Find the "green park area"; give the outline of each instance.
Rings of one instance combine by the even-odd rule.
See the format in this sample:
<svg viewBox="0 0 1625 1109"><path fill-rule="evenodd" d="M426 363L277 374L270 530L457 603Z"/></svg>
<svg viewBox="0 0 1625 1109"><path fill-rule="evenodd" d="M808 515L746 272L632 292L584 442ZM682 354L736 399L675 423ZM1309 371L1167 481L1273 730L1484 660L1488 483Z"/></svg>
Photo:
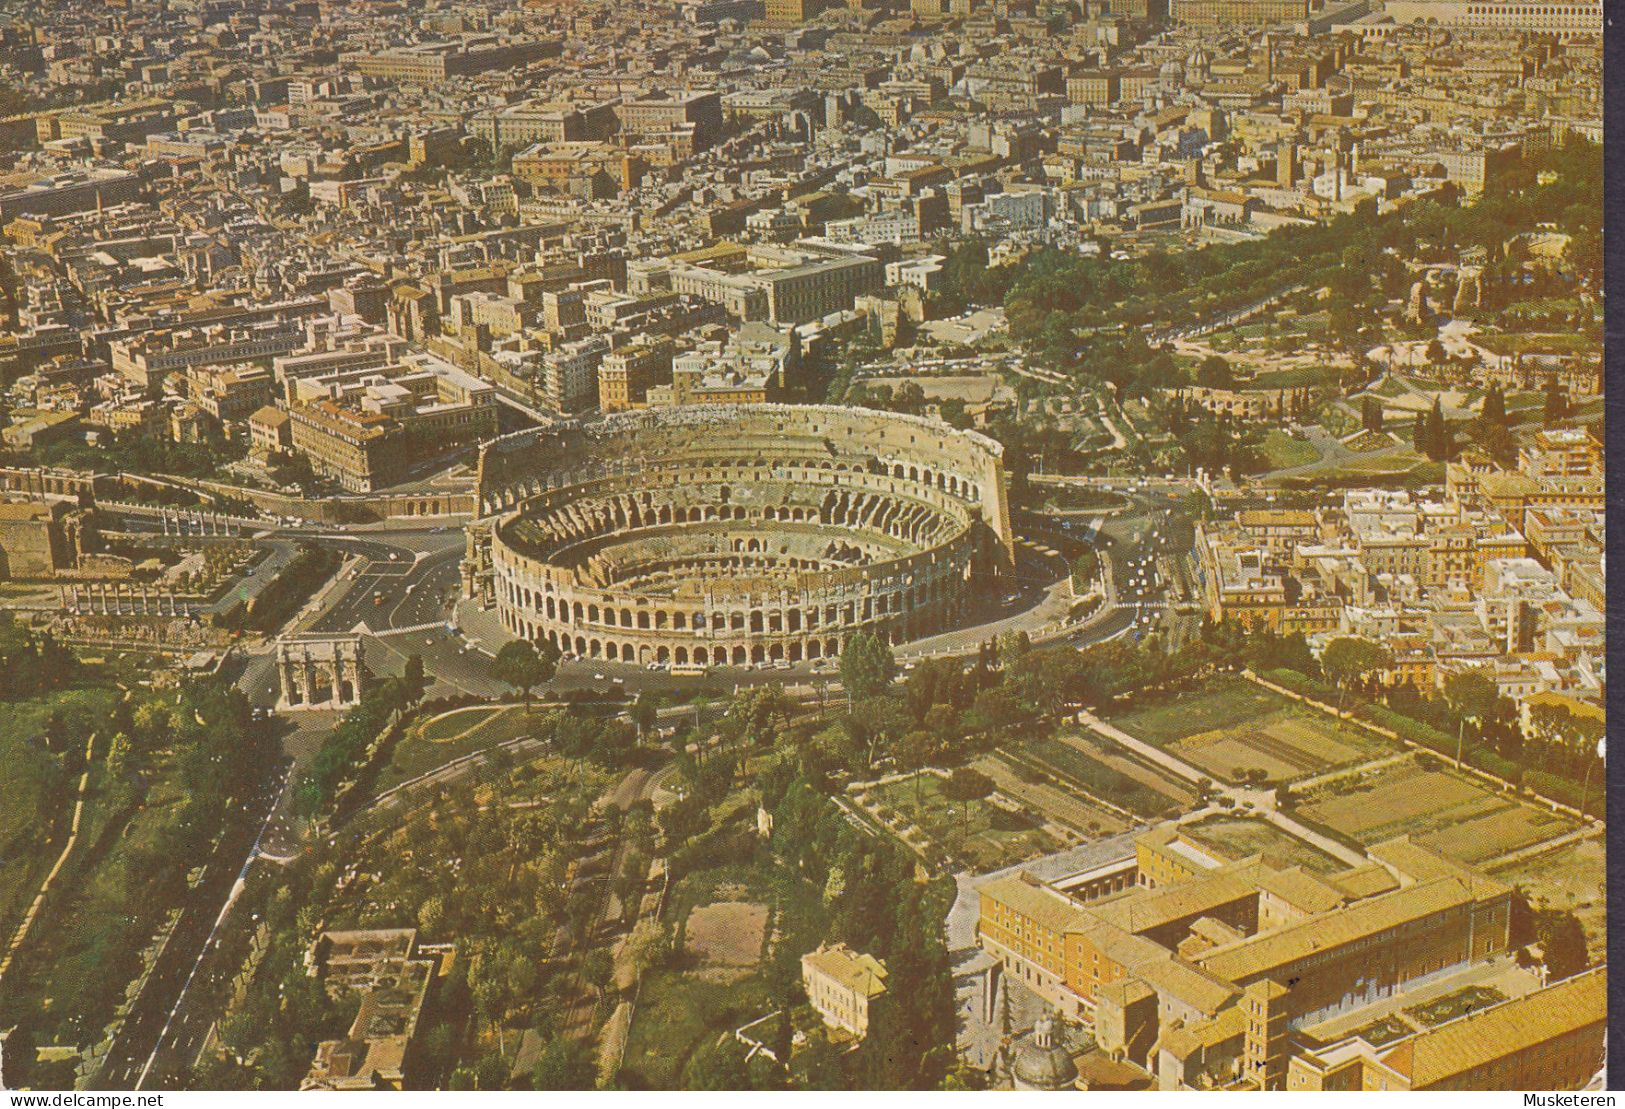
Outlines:
<svg viewBox="0 0 1625 1109"><path fill-rule="evenodd" d="M0 946L8 942L67 838L87 738L98 722L107 721L118 695L114 689L90 685L85 687L59 690L4 705L0 715L0 851ZM103 768L96 765L86 792L86 808L81 820L83 838L90 838L102 825L106 811ZM104 755L107 749L105 736L99 748Z"/></svg>
<svg viewBox="0 0 1625 1109"><path fill-rule="evenodd" d="M1272 428L1264 436L1260 449L1270 469L1285 469L1307 465L1319 460L1320 454L1311 443L1294 437L1284 431Z"/></svg>
<svg viewBox="0 0 1625 1109"><path fill-rule="evenodd" d="M379 774L375 790L382 792L460 758L533 733L538 719L545 710L533 707L530 711L518 706L473 706L431 716L411 725L395 744L388 763Z"/></svg>
<svg viewBox="0 0 1625 1109"><path fill-rule="evenodd" d="M1382 757L1396 749L1369 730L1343 722L1242 678L1226 675L1162 703L1113 718L1113 724L1132 735L1163 748L1221 781L1287 782Z"/></svg>
<svg viewBox="0 0 1625 1109"><path fill-rule="evenodd" d="M51 637L0 621L0 940L8 947L38 895L44 892L0 992L0 1028L17 1024L32 1042L73 1044L92 1051L128 1009L128 987L140 978L158 947L167 920L221 836L232 833L244 807L239 802L266 771L264 744L241 693L217 678L155 683L149 660L129 658L83 662ZM46 1085L73 1081L71 1059L29 1079ZM74 811L82 798L77 833L73 832Z"/></svg>
<svg viewBox="0 0 1625 1109"><path fill-rule="evenodd" d="M1031 736L1005 753L1018 764L1028 765L1052 777L1069 790L1084 793L1146 818L1168 815L1194 799L1194 792L1138 761L1126 766L1127 757L1107 753L1091 746L1085 737L1070 734L1062 736ZM1114 758L1120 765L1107 765L1106 758Z"/></svg>
<svg viewBox="0 0 1625 1109"><path fill-rule="evenodd" d="M770 973L799 973L798 956L817 947L828 924L828 911L817 889L780 870L736 863L693 872L678 882L671 892L665 918L673 924L672 958L643 977L623 1067L650 1088L676 1088L697 1050L772 1009L767 981Z"/></svg>
<svg viewBox="0 0 1625 1109"><path fill-rule="evenodd" d="M1482 866L1501 857L1565 835L1577 827L1575 821L1491 787L1437 763L1430 755L1399 761L1354 778L1345 778L1308 792L1299 803L1298 814L1353 842L1366 846L1404 835L1423 847L1470 865Z"/></svg>
<svg viewBox="0 0 1625 1109"><path fill-rule="evenodd" d="M929 773L923 773L872 788L854 798L878 821L907 839L910 827L924 836L929 854L956 860L978 872L997 869L1056 850L1062 843L1045 830L1042 819L1023 807L995 801L992 797L963 800L951 798L944 779Z"/></svg>

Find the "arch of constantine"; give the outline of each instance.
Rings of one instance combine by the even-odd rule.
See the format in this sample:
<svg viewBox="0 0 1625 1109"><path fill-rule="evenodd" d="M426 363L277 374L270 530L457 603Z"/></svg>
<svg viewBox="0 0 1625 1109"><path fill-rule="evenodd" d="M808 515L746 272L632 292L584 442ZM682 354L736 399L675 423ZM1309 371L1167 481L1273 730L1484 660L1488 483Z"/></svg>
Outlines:
<svg viewBox="0 0 1625 1109"><path fill-rule="evenodd" d="M895 644L944 631L959 621L971 579L1008 568L1013 550L1001 445L984 436L919 417L823 406L742 405L649 410L519 432L487 443L481 453L477 491L480 516L469 528L464 591L495 605L507 631L577 656L635 663L730 665L830 658L859 630Z"/></svg>
<svg viewBox="0 0 1625 1109"><path fill-rule="evenodd" d="M279 710L325 709L332 710L352 707L360 702L364 689L361 635L357 634L331 634L304 633L280 637L276 642L275 653L280 695L277 706Z"/></svg>

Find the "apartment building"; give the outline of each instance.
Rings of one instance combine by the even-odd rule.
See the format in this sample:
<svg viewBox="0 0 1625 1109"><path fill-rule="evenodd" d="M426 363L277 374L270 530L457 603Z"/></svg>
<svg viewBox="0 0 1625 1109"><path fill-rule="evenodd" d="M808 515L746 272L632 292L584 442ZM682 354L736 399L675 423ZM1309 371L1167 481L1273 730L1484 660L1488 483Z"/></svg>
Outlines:
<svg viewBox="0 0 1625 1109"><path fill-rule="evenodd" d="M645 406L649 388L670 382L675 346L668 338L653 341L639 341L607 354L600 365L598 374L599 410L606 413Z"/></svg>

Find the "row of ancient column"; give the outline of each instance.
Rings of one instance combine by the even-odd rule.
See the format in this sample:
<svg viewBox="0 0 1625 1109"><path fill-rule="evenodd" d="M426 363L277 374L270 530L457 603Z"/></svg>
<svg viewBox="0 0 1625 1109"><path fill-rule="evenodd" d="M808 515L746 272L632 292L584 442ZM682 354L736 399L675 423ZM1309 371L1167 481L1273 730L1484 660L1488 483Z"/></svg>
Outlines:
<svg viewBox="0 0 1625 1109"><path fill-rule="evenodd" d="M88 583L59 587L59 602L62 610L77 615L95 614L106 615L155 615L166 616L191 615L194 603L182 599L170 590L156 588L142 583Z"/></svg>

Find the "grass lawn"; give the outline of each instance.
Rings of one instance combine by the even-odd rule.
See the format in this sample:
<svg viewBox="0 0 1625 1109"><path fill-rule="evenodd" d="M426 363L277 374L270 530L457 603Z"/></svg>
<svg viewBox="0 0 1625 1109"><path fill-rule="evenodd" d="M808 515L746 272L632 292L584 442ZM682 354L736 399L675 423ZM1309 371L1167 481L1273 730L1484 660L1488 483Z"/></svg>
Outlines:
<svg viewBox="0 0 1625 1109"><path fill-rule="evenodd" d="M1444 480L1444 463L1429 461L1406 451L1378 454L1354 459L1340 466L1280 479L1282 485L1300 489L1321 488L1329 489L1371 486L1385 488L1418 489L1441 485Z"/></svg>
<svg viewBox="0 0 1625 1109"><path fill-rule="evenodd" d="M1269 371L1259 374L1247 383L1250 388L1259 389L1292 388L1325 384L1335 378L1336 372L1325 367L1304 367Z"/></svg>
<svg viewBox="0 0 1625 1109"><path fill-rule="evenodd" d="M1046 489L1045 502L1048 507L1065 510L1091 510L1114 511L1127 507L1129 500L1120 494L1106 490L1075 486Z"/></svg>
<svg viewBox="0 0 1625 1109"><path fill-rule="evenodd" d="M1596 339L1586 334L1573 332L1537 333L1504 332L1477 337L1478 344L1493 352L1503 355L1538 353L1551 353L1574 354L1595 351L1600 352L1600 345Z"/></svg>
<svg viewBox="0 0 1625 1109"><path fill-rule="evenodd" d="M1290 706L1257 717L1243 724L1176 740L1168 749L1221 781L1242 781L1248 772L1262 772L1266 780L1276 782L1294 780L1340 766L1366 761L1392 752L1395 748L1363 730L1337 721L1313 709Z"/></svg>
<svg viewBox="0 0 1625 1109"><path fill-rule="evenodd" d="M1224 675L1211 680L1195 691L1160 696L1151 704L1134 706L1129 711L1109 718L1112 725L1155 746L1165 746L1187 736L1249 722L1271 712L1290 707L1295 703L1240 677Z"/></svg>
<svg viewBox="0 0 1625 1109"><path fill-rule="evenodd" d="M458 736L495 716L500 710L492 707L475 706L453 710L428 720L418 729L420 738L429 742L444 742Z"/></svg>
<svg viewBox="0 0 1625 1109"><path fill-rule="evenodd" d="M376 789L381 792L459 758L529 734L542 710L533 710L529 716L521 706L507 709L484 708L429 720L426 725L414 725L396 744L389 764L379 773Z"/></svg>
<svg viewBox="0 0 1625 1109"><path fill-rule="evenodd" d="M1277 429L1271 429L1265 436L1261 446L1262 453L1272 469L1283 469L1306 465L1315 462L1321 456L1313 445Z"/></svg>
<svg viewBox="0 0 1625 1109"><path fill-rule="evenodd" d="M1314 792L1300 807L1302 815L1362 844L1370 844L1408 834L1418 845L1471 865L1479 865L1498 856L1563 835L1575 828L1574 821L1483 787L1475 781L1446 769L1430 770L1411 763L1398 763L1358 779L1341 781Z"/></svg>

